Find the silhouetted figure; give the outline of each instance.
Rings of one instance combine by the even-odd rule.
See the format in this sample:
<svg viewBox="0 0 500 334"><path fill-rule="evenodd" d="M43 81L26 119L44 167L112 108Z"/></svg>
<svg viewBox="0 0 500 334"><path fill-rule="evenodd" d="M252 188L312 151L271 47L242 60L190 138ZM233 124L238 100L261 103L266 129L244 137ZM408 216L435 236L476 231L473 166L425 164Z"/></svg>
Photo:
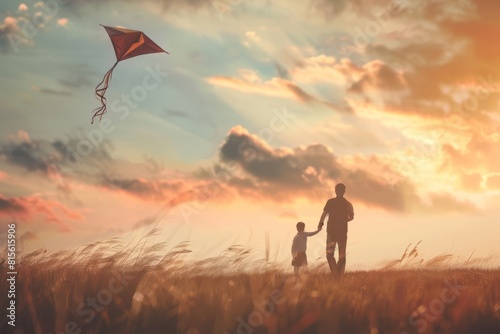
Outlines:
<svg viewBox="0 0 500 334"><path fill-rule="evenodd" d="M307 266L307 258L306 254L307 244L307 238L316 234L322 229L319 226L317 231L311 232L304 232L305 228L305 223L301 222L297 222L296 227L298 232L294 238L293 241L291 250L293 259L292 262L292 266L294 266L294 273L297 278L299 275L299 271L301 266Z"/></svg>
<svg viewBox="0 0 500 334"><path fill-rule="evenodd" d="M324 220L328 214L327 232L326 255L331 272L335 274L341 275L345 272L346 258L346 252L348 225L348 222L354 219L354 213L352 204L348 200L344 198L346 188L344 184L340 183L335 186L335 192L337 196L328 200L325 206L317 228L321 228L324 224ZM334 254L337 243L339 247L339 261L337 265Z"/></svg>

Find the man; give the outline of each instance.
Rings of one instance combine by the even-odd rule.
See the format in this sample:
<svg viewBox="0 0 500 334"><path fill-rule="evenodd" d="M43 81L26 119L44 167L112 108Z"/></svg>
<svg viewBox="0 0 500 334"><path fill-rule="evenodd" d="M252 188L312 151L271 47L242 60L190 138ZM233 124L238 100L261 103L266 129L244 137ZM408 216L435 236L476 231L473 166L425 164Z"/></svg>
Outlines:
<svg viewBox="0 0 500 334"><path fill-rule="evenodd" d="M335 186L336 197L328 200L325 206L319 222L318 228L321 228L324 224L324 220L328 214L327 233L326 255L331 272L335 274L341 275L345 272L346 256L347 234L348 228L347 223L355 218L352 204L348 200L344 198L346 188L344 184L340 183ZM337 243L339 247L339 260L337 265L334 254Z"/></svg>

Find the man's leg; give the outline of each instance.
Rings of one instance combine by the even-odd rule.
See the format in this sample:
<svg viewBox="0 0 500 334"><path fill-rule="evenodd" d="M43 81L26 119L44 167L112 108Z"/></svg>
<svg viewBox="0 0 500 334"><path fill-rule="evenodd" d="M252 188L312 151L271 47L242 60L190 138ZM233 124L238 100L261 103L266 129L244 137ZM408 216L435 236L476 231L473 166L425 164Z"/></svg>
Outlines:
<svg viewBox="0 0 500 334"><path fill-rule="evenodd" d="M339 275L343 275L345 271L346 261L346 252L347 238L341 240L340 239L338 243L339 245L339 254L338 271Z"/></svg>
<svg viewBox="0 0 500 334"><path fill-rule="evenodd" d="M309 272L308 265L306 264L302 266L301 269L301 274L299 275L304 276L308 275Z"/></svg>
<svg viewBox="0 0 500 334"><path fill-rule="evenodd" d="M337 272L337 264L334 255L335 250L336 246L336 241L332 241L332 236L331 234L327 234L326 252L326 256L331 272L333 273Z"/></svg>

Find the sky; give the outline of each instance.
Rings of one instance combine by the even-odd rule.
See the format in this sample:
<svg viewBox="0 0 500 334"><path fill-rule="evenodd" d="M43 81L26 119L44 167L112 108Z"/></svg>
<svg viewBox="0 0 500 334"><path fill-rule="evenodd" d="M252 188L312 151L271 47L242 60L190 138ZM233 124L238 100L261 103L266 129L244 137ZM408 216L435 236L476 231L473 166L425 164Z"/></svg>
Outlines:
<svg viewBox="0 0 500 334"><path fill-rule="evenodd" d="M472 257L481 265L500 265L498 240L500 211L499 112L500 45L494 41L500 33L499 1L319 0L294 1L234 0L182 0L111 1L58 0L21 2L8 0L0 2L0 240L5 241L8 223L16 223L17 238L23 252L44 248L54 251L112 237L135 238L156 227L162 229L156 240L173 246L186 240L198 257L215 255L234 244L251 248L259 259L269 250L273 261L288 262L296 222L304 221L309 232L315 230L327 199L334 196L334 185L341 182L347 186L346 197L354 206L355 218L349 225L347 270L381 267L385 261L399 258L409 244L419 243L419 255L424 261L451 252L458 264ZM108 111L100 122L90 123L93 110L101 104L94 98L94 89L116 60L110 38L99 24L141 30L169 53L148 54L118 62L107 93ZM309 239L309 263L324 262L325 231Z"/></svg>

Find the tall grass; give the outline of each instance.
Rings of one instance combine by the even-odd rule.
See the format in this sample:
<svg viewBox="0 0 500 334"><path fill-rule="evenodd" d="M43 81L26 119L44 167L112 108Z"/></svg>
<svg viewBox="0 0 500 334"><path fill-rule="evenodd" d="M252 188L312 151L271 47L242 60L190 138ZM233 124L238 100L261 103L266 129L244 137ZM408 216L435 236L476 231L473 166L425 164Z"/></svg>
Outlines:
<svg viewBox="0 0 500 334"><path fill-rule="evenodd" d="M453 258L448 253L425 262L418 259L418 245L408 247L402 257L387 264L385 270L348 272L342 280L337 280L324 270L324 265L311 268L308 274L296 280L284 265L271 262L268 241L264 259L260 259L247 247L233 244L218 256L201 260L189 260L189 241L173 245L165 243L148 244L148 240L159 232L154 228L134 244L123 245L118 237L87 244L74 250L49 253L40 250L20 256L18 265L16 333L90 333L144 334L167 333L331 333L500 333L500 270L460 269L435 270ZM7 282L3 279L0 283L2 293L0 333L14 333L14 328L8 325L5 311ZM442 299L451 283L461 287L454 299ZM110 289L110 282L123 286L122 290ZM89 306L89 298L95 302L98 307ZM418 264L418 269L411 269L414 262ZM0 263L5 269L5 258Z"/></svg>

